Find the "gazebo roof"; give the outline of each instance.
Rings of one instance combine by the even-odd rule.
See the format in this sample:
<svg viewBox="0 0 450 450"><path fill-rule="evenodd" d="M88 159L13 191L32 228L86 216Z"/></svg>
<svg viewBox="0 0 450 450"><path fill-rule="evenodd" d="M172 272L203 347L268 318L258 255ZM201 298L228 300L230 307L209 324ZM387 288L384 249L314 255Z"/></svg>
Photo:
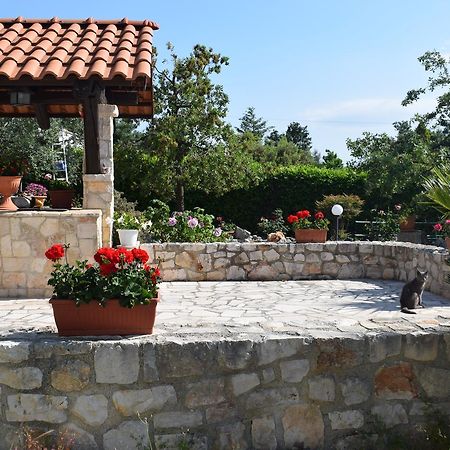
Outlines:
<svg viewBox="0 0 450 450"><path fill-rule="evenodd" d="M140 21L131 21L127 19L108 21L89 18L85 20L39 19L26 19L19 17L15 19L0 19L0 116L29 116L37 114L35 105L45 106L46 113L50 116L71 117L80 116L80 99L79 92L88 90L95 84L105 89L106 100L110 103L118 105L120 116L137 117L147 117L152 115L152 44L153 32L158 29L158 25L148 20ZM11 92L24 91L31 95L30 104L22 105L10 104Z"/></svg>

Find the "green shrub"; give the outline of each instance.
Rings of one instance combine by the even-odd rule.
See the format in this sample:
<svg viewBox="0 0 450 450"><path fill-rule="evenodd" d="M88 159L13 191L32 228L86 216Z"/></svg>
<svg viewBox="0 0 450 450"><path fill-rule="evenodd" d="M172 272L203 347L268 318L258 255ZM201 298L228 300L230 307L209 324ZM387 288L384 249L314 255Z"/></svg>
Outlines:
<svg viewBox="0 0 450 450"><path fill-rule="evenodd" d="M199 192L189 192L185 199L188 207L197 205L214 214L222 216L226 219L252 231L256 231L256 226L262 216L269 216L277 207L285 211L295 211L300 208L314 210L316 201L322 199L324 195L335 194L355 194L360 196L364 194L367 177L365 173L349 169L330 169L313 166L289 166L280 168L267 176L259 183L245 189L233 190L221 196L214 196Z"/></svg>
<svg viewBox="0 0 450 450"><path fill-rule="evenodd" d="M369 240L374 241L387 241L396 240L399 232L400 232L399 220L399 216L391 211L377 210L372 210L371 222L365 226L365 231Z"/></svg>
<svg viewBox="0 0 450 450"><path fill-rule="evenodd" d="M276 233L274 232L280 231L286 234L289 230L285 223L285 218L282 210L278 208L279 209L275 209L269 217L261 217L257 225L258 234L265 238L271 233Z"/></svg>

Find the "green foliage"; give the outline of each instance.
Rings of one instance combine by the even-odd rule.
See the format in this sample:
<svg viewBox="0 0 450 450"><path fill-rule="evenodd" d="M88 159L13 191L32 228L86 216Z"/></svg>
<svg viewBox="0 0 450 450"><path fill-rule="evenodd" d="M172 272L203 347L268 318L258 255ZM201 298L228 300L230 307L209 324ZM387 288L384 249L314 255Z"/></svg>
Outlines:
<svg viewBox="0 0 450 450"><path fill-rule="evenodd" d="M327 168L334 169L343 168L344 166L342 159L338 157L337 153L328 149L325 150L325 154L323 157L323 163L322 165Z"/></svg>
<svg viewBox="0 0 450 450"><path fill-rule="evenodd" d="M262 216L268 216L277 208L287 211L297 211L300 206L314 211L316 201L329 194L339 194L343 193L363 195L366 188L366 173L349 169L341 169L335 170L322 168L314 166L290 166L288 167L281 167L268 174L260 181L247 188L234 190L219 196L207 195L199 191L189 193L188 199L189 205L199 205L214 214L222 216L228 220L252 231L256 231L256 225Z"/></svg>
<svg viewBox="0 0 450 450"><path fill-rule="evenodd" d="M287 233L289 229L288 228L285 223L285 220L283 212L280 208L276 208L269 217L261 217L261 218L257 225L258 234L265 238L270 234L278 231L282 231L283 233Z"/></svg>
<svg viewBox="0 0 450 450"><path fill-rule="evenodd" d="M341 195L324 195L321 200L316 201L316 208L323 211L330 213L332 208L335 204L340 204L343 208L343 213L341 219L346 223L356 218L360 214L361 214L364 202L359 196L355 195L339 194Z"/></svg>
<svg viewBox="0 0 450 450"><path fill-rule="evenodd" d="M448 163L440 167L433 168L429 177L425 179L423 185L425 189L425 196L429 201L429 203L433 206L442 214L444 218L450 218L450 164Z"/></svg>
<svg viewBox="0 0 450 450"><path fill-rule="evenodd" d="M370 223L366 225L365 232L369 240L374 241L395 241L400 231L399 220L399 216L390 211L378 210L372 210L371 212Z"/></svg>
<svg viewBox="0 0 450 450"><path fill-rule="evenodd" d="M397 130L397 137L391 137L386 134L373 134L365 132L361 138L354 140L347 140L347 144L353 158L349 166L368 172L367 185L367 195L370 199L370 206L382 208L395 203L400 203L406 207L420 192L422 188L417 181L417 176L426 176L434 165L433 156L429 151L428 145L421 135L411 128L411 124L407 122L393 124Z"/></svg>
<svg viewBox="0 0 450 450"><path fill-rule="evenodd" d="M254 135L260 142L266 133L271 130L272 127L268 127L267 123L264 119L256 117L255 111L255 107L249 107L244 114L240 119L240 125L237 129L239 133L250 133Z"/></svg>
<svg viewBox="0 0 450 450"><path fill-rule="evenodd" d="M288 142L291 142L304 151L310 153L312 146L312 141L308 131L307 126L302 126L297 122L293 122L289 124L286 133L286 138Z"/></svg>
<svg viewBox="0 0 450 450"><path fill-rule="evenodd" d="M133 212L121 212L115 211L114 216L114 224L116 229L131 230L143 230L145 231L151 229L152 222L146 219L145 215L141 214L139 215Z"/></svg>
<svg viewBox="0 0 450 450"><path fill-rule="evenodd" d="M195 208L191 211L175 212L171 214L169 206L163 202L154 199L149 208L145 211L145 215L152 222L151 233L151 239L163 242L220 242L227 241L229 237L228 233L224 233L222 227L222 223L215 223L214 215L206 214L204 210L200 208Z"/></svg>
<svg viewBox="0 0 450 450"><path fill-rule="evenodd" d="M227 112L228 98L221 85L214 85L210 76L220 73L223 67L229 63L227 58L202 45L196 45L188 57L181 58L176 55L171 44L166 45L170 53L171 67L160 68L154 57L155 82L154 87L155 115L147 130L148 140L152 155L157 155L159 164L167 176L167 186L176 197L177 209L184 210L184 190L189 181L186 171L186 158L192 154L205 155L212 149L225 142L231 128L223 122Z"/></svg>

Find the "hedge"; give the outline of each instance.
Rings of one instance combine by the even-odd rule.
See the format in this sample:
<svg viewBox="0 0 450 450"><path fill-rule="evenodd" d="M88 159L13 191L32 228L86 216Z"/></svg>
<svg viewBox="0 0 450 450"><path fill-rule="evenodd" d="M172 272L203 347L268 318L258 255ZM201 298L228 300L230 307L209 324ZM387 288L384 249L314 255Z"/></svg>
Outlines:
<svg viewBox="0 0 450 450"><path fill-rule="evenodd" d="M225 221L231 221L244 228L254 231L261 216L268 216L277 208L281 208L286 216L290 213L302 209L314 210L316 200L322 199L323 195L336 194L355 194L364 198L367 174L349 169L328 169L315 166L290 166L282 167L271 174L258 184L247 189L240 189L229 192L221 196L215 196L201 192L188 192L186 196L186 207L191 208L198 205L203 208L209 213L224 217Z"/></svg>

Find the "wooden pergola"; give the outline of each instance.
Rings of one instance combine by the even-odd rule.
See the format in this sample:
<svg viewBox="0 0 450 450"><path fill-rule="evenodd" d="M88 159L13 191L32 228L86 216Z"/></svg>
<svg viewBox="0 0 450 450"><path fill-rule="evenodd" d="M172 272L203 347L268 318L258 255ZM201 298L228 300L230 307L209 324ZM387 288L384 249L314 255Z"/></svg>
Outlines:
<svg viewBox="0 0 450 450"><path fill-rule="evenodd" d="M153 112L152 79L152 43L153 33L159 26L151 21L131 21L125 18L119 21L95 20L91 18L86 20L38 19L25 19L19 17L15 19L0 19L0 117L36 117L40 128L49 129L51 117L82 117L84 121L85 155L85 174L101 174L99 151L98 104L112 104L118 107L120 117L139 118L151 117Z"/></svg>

